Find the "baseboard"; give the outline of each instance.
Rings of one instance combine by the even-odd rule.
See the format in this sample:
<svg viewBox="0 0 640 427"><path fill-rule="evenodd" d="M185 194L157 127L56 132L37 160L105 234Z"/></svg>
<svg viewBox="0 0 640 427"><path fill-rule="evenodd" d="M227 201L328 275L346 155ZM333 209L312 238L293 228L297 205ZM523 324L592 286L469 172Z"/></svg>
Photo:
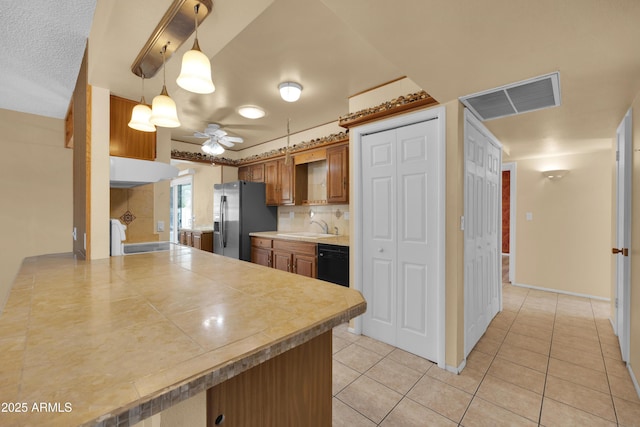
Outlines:
<svg viewBox="0 0 640 427"><path fill-rule="evenodd" d="M458 367L448 365L444 365L446 370L455 374L459 374L463 370L466 365L466 359L464 359Z"/></svg>
<svg viewBox="0 0 640 427"><path fill-rule="evenodd" d="M612 327L612 329L614 332L617 337L617 331L614 323L613 318L609 317L609 320Z"/></svg>
<svg viewBox="0 0 640 427"><path fill-rule="evenodd" d="M637 394L638 394L638 397L640 397L640 386L633 371L630 363L627 363L627 368L629 372L635 389Z"/></svg>
<svg viewBox="0 0 640 427"><path fill-rule="evenodd" d="M512 283L512 286L520 287L549 292L557 293L574 296L604 301L610 302L611 300L608 298L586 294L579 293L542 287L531 285L516 283Z"/></svg>

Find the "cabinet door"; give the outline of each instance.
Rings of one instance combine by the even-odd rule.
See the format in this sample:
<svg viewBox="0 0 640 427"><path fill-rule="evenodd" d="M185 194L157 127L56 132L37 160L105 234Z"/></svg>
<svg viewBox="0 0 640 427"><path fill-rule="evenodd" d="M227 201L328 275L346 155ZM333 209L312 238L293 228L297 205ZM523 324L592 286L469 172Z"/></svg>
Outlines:
<svg viewBox="0 0 640 427"><path fill-rule="evenodd" d="M182 230L180 230L179 233L179 243L182 245L186 245L186 231Z"/></svg>
<svg viewBox="0 0 640 427"><path fill-rule="evenodd" d="M188 231L186 233L186 243L184 243L188 246L193 246L193 239L192 232Z"/></svg>
<svg viewBox="0 0 640 427"><path fill-rule="evenodd" d="M201 237L202 237L201 233L197 232L193 232L192 235L192 246L197 249L202 249L202 241Z"/></svg>
<svg viewBox="0 0 640 427"><path fill-rule="evenodd" d="M137 102L111 95L110 100L110 155L124 157L134 158L152 161L156 159L156 132L142 132L128 127L128 123L131 117L131 113Z"/></svg>
<svg viewBox="0 0 640 427"><path fill-rule="evenodd" d="M285 164L284 160L278 160L279 184L279 204L287 205L288 204L294 204L293 165L293 161L288 165Z"/></svg>
<svg viewBox="0 0 640 427"><path fill-rule="evenodd" d="M278 251L273 251L272 259L273 263L273 267L280 270L290 272L292 271L292 253L288 252Z"/></svg>
<svg viewBox="0 0 640 427"><path fill-rule="evenodd" d="M264 266L271 267L271 249L268 249L256 247L251 247L251 262Z"/></svg>
<svg viewBox="0 0 640 427"><path fill-rule="evenodd" d="M278 161L271 161L264 164L264 170L266 194L266 205L279 205L278 180Z"/></svg>
<svg viewBox="0 0 640 427"><path fill-rule="evenodd" d="M327 149L327 202L332 203L347 203L349 194L348 183L348 145Z"/></svg>
<svg viewBox="0 0 640 427"><path fill-rule="evenodd" d="M238 168L238 179L240 180L247 181L251 181L251 171L249 166L243 166Z"/></svg>
<svg viewBox="0 0 640 427"><path fill-rule="evenodd" d="M307 277L315 278L317 277L316 258L312 256L294 254L293 259L294 264L294 268L293 272Z"/></svg>
<svg viewBox="0 0 640 427"><path fill-rule="evenodd" d="M250 180L253 182L265 182L265 167L264 163L254 165L250 166Z"/></svg>

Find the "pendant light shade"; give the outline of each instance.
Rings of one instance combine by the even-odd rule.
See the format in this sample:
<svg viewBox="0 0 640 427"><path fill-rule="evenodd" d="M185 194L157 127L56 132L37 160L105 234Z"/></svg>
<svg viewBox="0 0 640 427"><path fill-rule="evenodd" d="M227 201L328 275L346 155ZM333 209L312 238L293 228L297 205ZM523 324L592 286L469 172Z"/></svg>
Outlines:
<svg viewBox="0 0 640 427"><path fill-rule="evenodd" d="M293 82L284 82L279 85L279 89L282 99L288 102L294 102L298 100L301 95L302 87L300 84Z"/></svg>
<svg viewBox="0 0 640 427"><path fill-rule="evenodd" d="M218 155L222 154L225 150L224 149L221 145L216 142L212 141L212 139L210 139L202 145L202 151L206 153L207 154L214 155Z"/></svg>
<svg viewBox="0 0 640 427"><path fill-rule="evenodd" d="M198 41L197 31L198 25L197 17L199 4L194 7L195 15L195 38L193 48L185 53L182 60L182 66L180 74L176 81L179 86L188 91L200 94L208 94L215 91L215 87L212 81L211 72L211 67L209 59L205 54L201 52Z"/></svg>
<svg viewBox="0 0 640 427"><path fill-rule="evenodd" d="M177 110L175 102L169 97L166 88L166 76L165 71L166 67L165 60L166 46L164 46L162 51L163 65L163 87L160 95L156 96L153 100L152 105L152 111L150 119L151 123L157 126L173 128L174 127L179 127L180 123L177 114Z"/></svg>
<svg viewBox="0 0 640 427"><path fill-rule="evenodd" d="M129 121L128 125L129 127L136 130L147 132L155 132L156 130L155 126L150 122L150 117L152 112L150 107L146 103L144 96L144 75L142 75L142 95L140 103L133 107L130 123Z"/></svg>
<svg viewBox="0 0 640 427"><path fill-rule="evenodd" d="M152 111L150 119L151 123L157 126L171 128L181 126L177 114L177 109L176 104L169 96L164 85L161 94L154 97L152 104Z"/></svg>

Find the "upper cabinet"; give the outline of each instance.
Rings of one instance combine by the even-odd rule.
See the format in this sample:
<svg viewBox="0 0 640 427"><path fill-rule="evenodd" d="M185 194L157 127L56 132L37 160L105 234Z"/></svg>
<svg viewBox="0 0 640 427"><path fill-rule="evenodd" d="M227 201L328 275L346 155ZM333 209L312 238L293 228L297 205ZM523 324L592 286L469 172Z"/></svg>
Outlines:
<svg viewBox="0 0 640 427"><path fill-rule="evenodd" d="M327 149L326 155L327 161L327 179L326 183L327 195L327 203L348 203L349 197L349 188L348 184L349 180L348 165L348 145L334 147Z"/></svg>
<svg viewBox="0 0 640 427"><path fill-rule="evenodd" d="M264 181L266 184L266 205L289 205L294 204L293 166L293 161L286 165L284 159L279 159L264 163Z"/></svg>
<svg viewBox="0 0 640 427"><path fill-rule="evenodd" d="M128 127L132 111L137 102L111 95L110 100L110 155L115 156L133 158L152 161L156 159L156 132L142 132Z"/></svg>
<svg viewBox="0 0 640 427"><path fill-rule="evenodd" d="M257 164L249 165L238 168L238 179L241 180L255 182L265 182L265 163L259 163Z"/></svg>

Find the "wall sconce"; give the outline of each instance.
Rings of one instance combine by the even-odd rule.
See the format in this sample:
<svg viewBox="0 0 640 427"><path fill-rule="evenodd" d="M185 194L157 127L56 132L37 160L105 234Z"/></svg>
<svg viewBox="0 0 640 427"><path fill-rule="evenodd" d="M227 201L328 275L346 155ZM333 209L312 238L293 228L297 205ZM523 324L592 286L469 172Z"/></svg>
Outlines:
<svg viewBox="0 0 640 427"><path fill-rule="evenodd" d="M567 174L569 173L569 170L546 170L548 171L543 171L541 172L543 176L553 181L554 180L558 180L562 178Z"/></svg>
<svg viewBox="0 0 640 427"><path fill-rule="evenodd" d="M301 95L302 87L300 84L293 82L283 82L278 86L282 99L288 102L294 102L298 100Z"/></svg>

